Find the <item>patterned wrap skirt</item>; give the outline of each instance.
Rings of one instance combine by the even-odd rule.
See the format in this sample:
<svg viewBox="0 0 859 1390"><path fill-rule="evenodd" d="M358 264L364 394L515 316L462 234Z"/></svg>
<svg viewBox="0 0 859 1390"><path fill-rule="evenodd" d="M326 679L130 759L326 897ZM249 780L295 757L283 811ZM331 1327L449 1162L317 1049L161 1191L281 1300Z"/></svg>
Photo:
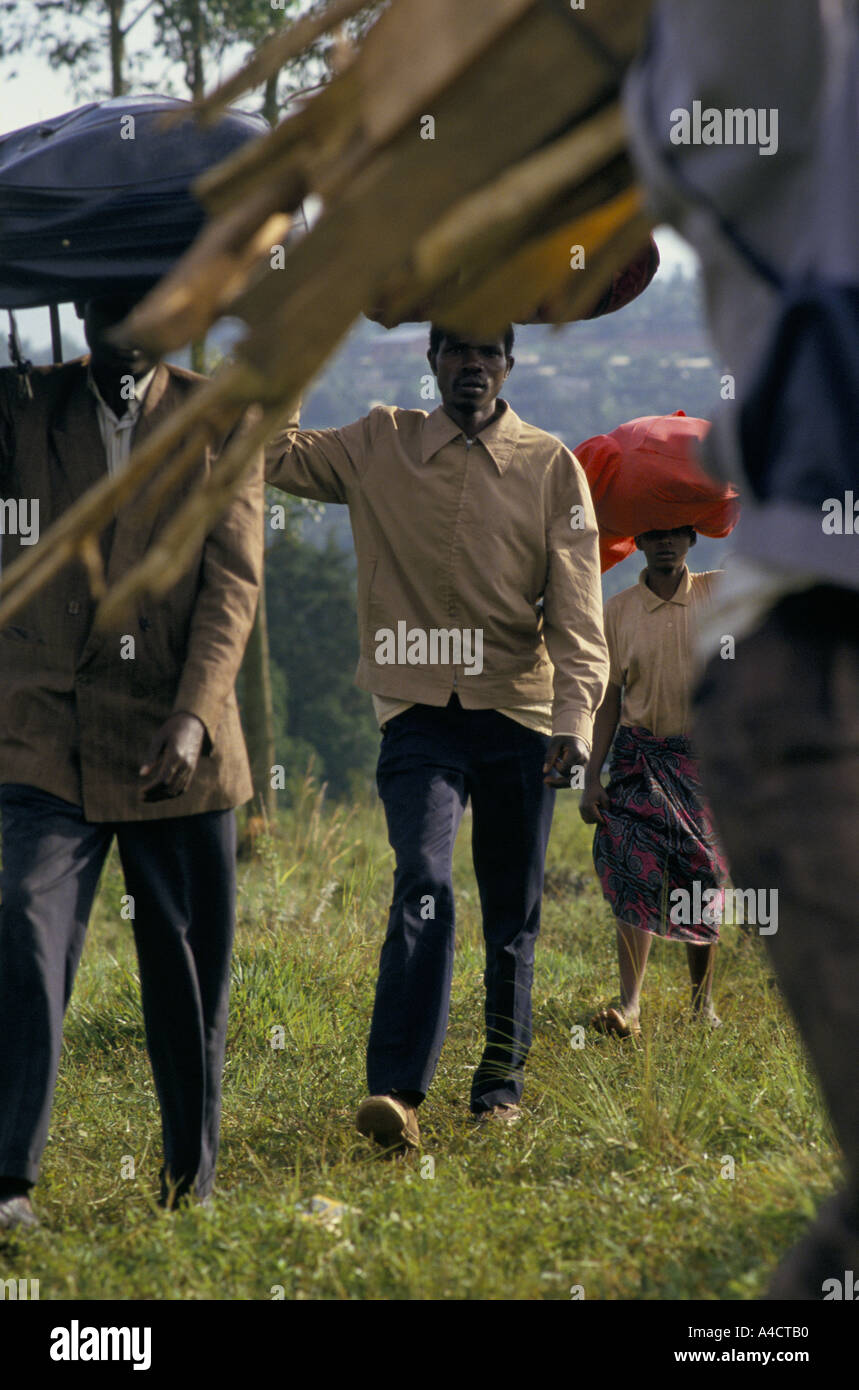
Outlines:
<svg viewBox="0 0 859 1390"><path fill-rule="evenodd" d="M605 824L597 823L593 849L594 863L606 899L617 919L661 937L704 945L718 941L727 868L714 836L710 813L703 798L696 761L686 736L657 737L643 727L618 727L610 760L609 809L603 811Z"/></svg>

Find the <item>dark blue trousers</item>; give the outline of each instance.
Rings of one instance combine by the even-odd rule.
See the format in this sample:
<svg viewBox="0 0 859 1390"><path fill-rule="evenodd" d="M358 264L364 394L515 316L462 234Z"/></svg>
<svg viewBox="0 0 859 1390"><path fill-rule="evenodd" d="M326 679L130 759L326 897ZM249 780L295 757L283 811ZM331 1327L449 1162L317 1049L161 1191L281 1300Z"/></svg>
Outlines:
<svg viewBox="0 0 859 1390"><path fill-rule="evenodd" d="M390 721L383 734L376 778L396 859L392 905L383 947L367 1056L368 1085L372 1095L402 1090L423 1098L434 1075L447 1028L454 953L453 843L469 796L473 807L472 853L481 902L486 954L486 1046L472 1083L471 1106L474 1113L521 1098L524 1064L531 1044L531 992L535 942L539 930L544 864L556 793L543 785L542 765L549 739L492 710L464 711L455 695L445 708L416 705Z"/></svg>
<svg viewBox="0 0 859 1390"><path fill-rule="evenodd" d="M29 786L7 784L1 787L2 863L0 914L0 1175L35 1181L46 1140L62 1041L62 1027L101 870L115 833L128 896L133 897L133 928L139 964L146 1039L162 1116L165 1161L161 1196L194 1190L202 1198L212 1190L217 1152L235 905L235 817L229 810L141 822L87 823L79 807Z"/></svg>

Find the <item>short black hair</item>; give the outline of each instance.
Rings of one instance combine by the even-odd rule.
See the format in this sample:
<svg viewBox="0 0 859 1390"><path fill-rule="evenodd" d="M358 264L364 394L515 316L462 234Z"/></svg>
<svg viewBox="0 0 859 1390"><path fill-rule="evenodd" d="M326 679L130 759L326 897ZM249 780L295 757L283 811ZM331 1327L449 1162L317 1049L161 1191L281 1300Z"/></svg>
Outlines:
<svg viewBox="0 0 859 1390"><path fill-rule="evenodd" d="M432 356L436 355L444 338L451 335L452 331L439 324L433 323L430 328L429 345L429 351ZM511 356L514 344L514 328L512 324L508 324L503 333L505 355L509 358Z"/></svg>

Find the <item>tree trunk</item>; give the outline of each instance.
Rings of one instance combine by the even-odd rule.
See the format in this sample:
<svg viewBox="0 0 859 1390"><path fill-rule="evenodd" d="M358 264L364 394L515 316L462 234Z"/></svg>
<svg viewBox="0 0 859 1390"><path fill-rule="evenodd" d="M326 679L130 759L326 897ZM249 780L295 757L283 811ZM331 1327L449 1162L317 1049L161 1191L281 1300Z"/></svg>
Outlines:
<svg viewBox="0 0 859 1390"><path fill-rule="evenodd" d="M204 76L203 53L205 41L205 26L199 0L184 0L184 8L188 21L186 49L186 81L194 101L201 99L204 93Z"/></svg>
<svg viewBox="0 0 859 1390"><path fill-rule="evenodd" d="M108 0L109 20L109 39L112 97L122 96L125 91L124 70L125 48L125 38L121 23L125 0Z"/></svg>

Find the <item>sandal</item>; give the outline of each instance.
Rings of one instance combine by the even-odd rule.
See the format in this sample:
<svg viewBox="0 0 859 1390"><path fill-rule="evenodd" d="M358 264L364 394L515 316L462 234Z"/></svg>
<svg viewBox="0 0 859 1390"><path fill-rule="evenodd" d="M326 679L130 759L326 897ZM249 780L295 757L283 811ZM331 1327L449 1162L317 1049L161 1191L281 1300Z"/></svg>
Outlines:
<svg viewBox="0 0 859 1390"><path fill-rule="evenodd" d="M590 1020L591 1024L598 1032L615 1036L619 1038L638 1037L641 1033L640 1021L628 1022L622 1011L614 1006L599 1010Z"/></svg>

